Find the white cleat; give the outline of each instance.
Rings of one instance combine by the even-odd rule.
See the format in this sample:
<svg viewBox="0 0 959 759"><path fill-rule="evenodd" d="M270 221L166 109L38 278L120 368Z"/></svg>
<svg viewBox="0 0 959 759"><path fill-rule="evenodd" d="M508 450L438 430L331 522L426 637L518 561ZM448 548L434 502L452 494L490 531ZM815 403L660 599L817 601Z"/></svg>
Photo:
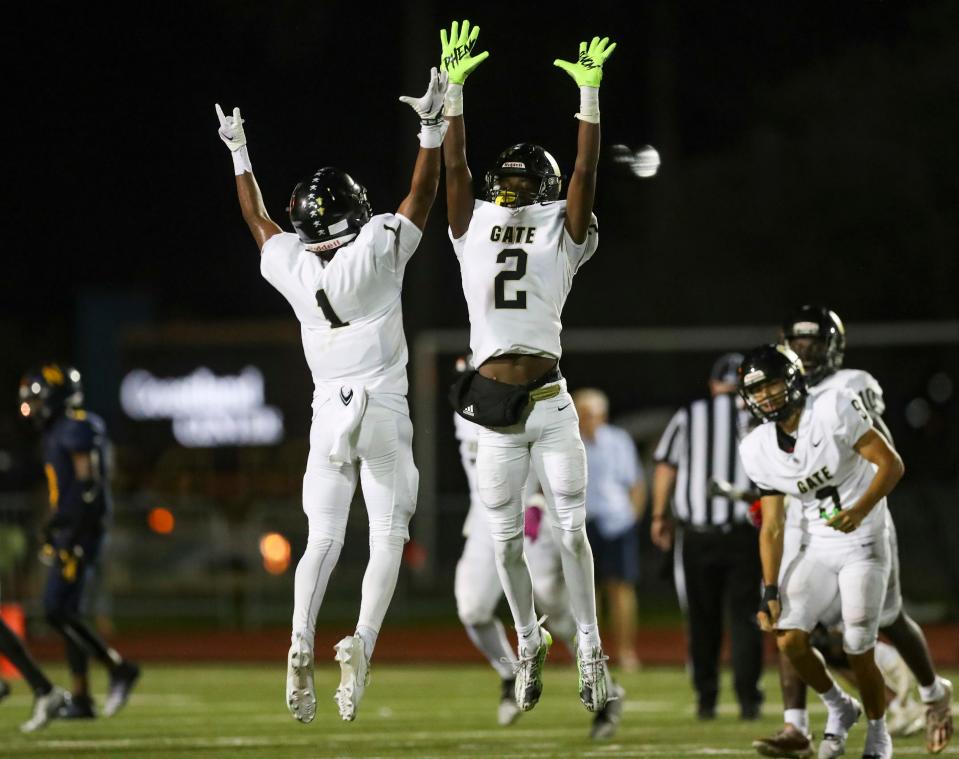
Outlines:
<svg viewBox="0 0 959 759"><path fill-rule="evenodd" d="M504 727L512 724L518 719L522 712L516 702L515 695L515 679L502 680L501 692L501 696L497 712L497 721L499 725Z"/></svg>
<svg viewBox="0 0 959 759"><path fill-rule="evenodd" d="M863 751L862 759L891 759L893 755L893 743L884 723L880 722L877 727L869 726Z"/></svg>
<svg viewBox="0 0 959 759"><path fill-rule="evenodd" d="M607 658L600 647L595 647L585 654L580 650L577 651L577 661L579 677L579 690L581 701L589 712L600 712L605 708L608 697L609 676L606 664Z"/></svg>
<svg viewBox="0 0 959 759"><path fill-rule="evenodd" d="M886 718L889 735L896 737L908 737L922 731L925 725L925 707L910 694L904 700L896 699L887 705Z"/></svg>
<svg viewBox="0 0 959 759"><path fill-rule="evenodd" d="M340 663L341 673L340 684L336 691L334 698L338 706L340 717L345 721L353 721L356 716L358 705L370 680L370 669L363 641L359 635L344 637L335 647L335 659Z"/></svg>
<svg viewBox="0 0 959 759"><path fill-rule="evenodd" d="M302 637L297 637L289 650L286 693L287 703L290 712L295 719L304 723L309 723L315 718L316 708L316 698L314 684L313 653L312 649Z"/></svg>
<svg viewBox="0 0 959 759"><path fill-rule="evenodd" d="M20 725L20 730L25 733L31 733L44 727L53 719L57 717L66 700L66 694L61 688L54 686L47 694L35 698L31 719Z"/></svg>
<svg viewBox="0 0 959 759"><path fill-rule="evenodd" d="M818 759L834 759L844 754L846 741L849 730L859 719L862 713L862 706L856 699L848 697L846 703L841 709L829 711L826 728L819 746Z"/></svg>
<svg viewBox="0 0 959 759"><path fill-rule="evenodd" d="M945 692L942 697L936 701L926 705L926 746L927 752L935 754L943 751L948 745L953 734L954 726L952 711L952 704L953 688L950 681L940 678Z"/></svg>

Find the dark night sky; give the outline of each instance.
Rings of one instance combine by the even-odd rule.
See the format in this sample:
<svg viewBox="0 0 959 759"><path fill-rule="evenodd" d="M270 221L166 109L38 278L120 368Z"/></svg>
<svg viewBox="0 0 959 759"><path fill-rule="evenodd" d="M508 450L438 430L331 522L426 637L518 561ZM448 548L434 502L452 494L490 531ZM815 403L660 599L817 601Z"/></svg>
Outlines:
<svg viewBox="0 0 959 759"><path fill-rule="evenodd" d="M550 61L574 55L580 37L606 32L620 45L608 65L601 95L605 145L654 143L664 158L660 177L640 183L603 161L596 209L601 221L601 254L577 282L566 313L569 325L775 322L795 300L830 300L847 320L956 317L956 262L959 107L959 12L949 2L681 3L590 3L587 16L554 4L466 4L468 16L483 27L479 46L492 54L465 87L470 159L477 182L498 151L517 140L540 141L570 170L575 144L576 87ZM382 8L367 3L215 2L53 6L12 21L6 32L7 105L5 278L0 279L0 312L8 345L52 345L69 355L79 293L133 291L149 297L158 319L285 316L289 307L259 277L255 249L238 214L228 153L217 138L213 102L243 108L253 165L271 214L282 223L287 195L299 177L324 164L340 165L368 186L375 211L394 210L405 192L415 150L415 119L396 96L420 93L439 54L438 28L465 10L422 0ZM463 325L465 316L457 269L446 243L442 189L422 247L409 270L405 297L408 328Z"/></svg>

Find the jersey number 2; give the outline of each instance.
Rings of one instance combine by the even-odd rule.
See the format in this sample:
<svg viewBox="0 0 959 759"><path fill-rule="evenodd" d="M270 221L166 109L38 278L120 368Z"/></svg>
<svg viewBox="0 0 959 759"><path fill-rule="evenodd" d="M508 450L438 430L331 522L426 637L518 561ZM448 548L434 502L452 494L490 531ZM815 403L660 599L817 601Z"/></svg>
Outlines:
<svg viewBox="0 0 959 759"><path fill-rule="evenodd" d="M505 292L505 285L507 281L519 280L525 275L528 255L523 249L504 249L497 255L497 263L505 263L512 258L516 258L516 267L512 270L507 269L500 272L494 279L495 309L525 309L527 304L526 291L517 291L515 299L507 299Z"/></svg>

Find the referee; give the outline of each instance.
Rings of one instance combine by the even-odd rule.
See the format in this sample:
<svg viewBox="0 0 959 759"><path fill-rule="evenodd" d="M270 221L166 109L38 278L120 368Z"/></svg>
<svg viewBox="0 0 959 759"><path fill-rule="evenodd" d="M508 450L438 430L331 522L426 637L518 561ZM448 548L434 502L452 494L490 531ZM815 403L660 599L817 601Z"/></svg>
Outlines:
<svg viewBox="0 0 959 759"><path fill-rule="evenodd" d="M749 414L737 405L736 374L743 355L733 352L720 357L713 366L709 383L711 398L697 400L675 412L655 451L651 541L664 552L674 548L674 572L678 597L687 621L693 684L698 696L697 714L700 719L715 718L719 681L719 664L725 605L729 607L734 685L742 719L758 719L763 695L759 688L763 651L761 634L754 618L760 602L761 569L756 532L749 518L749 504L755 497L738 456L738 440L748 432ZM673 514L667 510L672 495Z"/></svg>

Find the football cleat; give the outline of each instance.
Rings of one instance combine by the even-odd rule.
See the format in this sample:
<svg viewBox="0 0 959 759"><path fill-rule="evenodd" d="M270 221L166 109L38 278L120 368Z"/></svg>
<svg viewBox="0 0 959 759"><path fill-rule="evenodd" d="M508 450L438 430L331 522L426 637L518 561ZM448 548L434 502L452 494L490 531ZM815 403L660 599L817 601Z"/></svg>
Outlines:
<svg viewBox="0 0 959 759"><path fill-rule="evenodd" d="M103 713L105 717L110 717L116 714L127 702L134 686L141 675L139 666L130 662L123 662L110 674L108 695L104 704Z"/></svg>
<svg viewBox="0 0 959 759"><path fill-rule="evenodd" d="M599 646L593 648L585 655L581 650L577 650L578 682L580 699L588 711L595 712L601 711L605 707L608 697L607 679L608 675L606 664L607 658Z"/></svg>
<svg viewBox="0 0 959 759"><path fill-rule="evenodd" d="M830 709L828 714L826 728L819 746L818 759L834 759L845 753L845 744L849 729L858 721L862 713L862 706L857 700L847 696L846 701L842 708L835 710Z"/></svg>
<svg viewBox="0 0 959 759"><path fill-rule="evenodd" d="M44 727L52 720L58 717L66 699L66 694L60 687L54 686L49 692L35 698L32 715L30 719L20 725L20 730L25 733L34 732Z"/></svg>
<svg viewBox="0 0 959 759"><path fill-rule="evenodd" d="M925 728L925 707L910 694L904 700L896 699L887 705L886 717L888 730L892 737L906 737L916 734Z"/></svg>
<svg viewBox="0 0 959 759"><path fill-rule="evenodd" d="M941 698L933 702L926 704L926 748L929 753L939 753L947 747L954 731L952 711L952 702L953 688L950 681L940 678L945 692Z"/></svg>
<svg viewBox="0 0 959 759"><path fill-rule="evenodd" d="M884 722L878 722L875 727L871 723L867 730L867 734L865 744L862 755L862 759L891 759L893 755L893 747L892 740L887 730Z"/></svg>
<svg viewBox="0 0 959 759"><path fill-rule="evenodd" d="M501 696L497 713L497 721L500 726L508 726L517 720L521 713L516 701L515 694L515 679L507 679L502 681L501 686Z"/></svg>
<svg viewBox="0 0 959 759"><path fill-rule="evenodd" d="M753 740L752 745L759 755L769 757L782 757L788 759L808 759L813 753L812 738L793 725L788 723L771 737Z"/></svg>
<svg viewBox="0 0 959 759"><path fill-rule="evenodd" d="M304 639L297 636L290 648L288 654L288 662L286 696L288 709L295 720L305 723L309 723L314 719L316 710L316 698L314 684L314 672L313 668L314 660L312 649Z"/></svg>
<svg viewBox="0 0 959 759"><path fill-rule="evenodd" d="M96 717L94 702L91 696L87 695L81 695L65 694L62 704L57 715L59 719L92 719Z"/></svg>
<svg viewBox="0 0 959 759"><path fill-rule="evenodd" d="M619 684L613 684L610 689L606 705L598 712L594 718L590 733L591 739L602 740L612 738L617 730L623 713L625 696L625 690Z"/></svg>
<svg viewBox="0 0 959 759"><path fill-rule="evenodd" d="M370 668L362 638L357 634L343 638L335 647L335 659L340 663L341 673L340 684L335 693L334 698L337 704L341 718L345 721L353 721L356 716L358 705L370 680Z"/></svg>
<svg viewBox="0 0 959 759"><path fill-rule="evenodd" d="M526 651L520 646L518 660L514 666L514 671L516 675L514 693L517 706L523 711L528 711L535 707L539 700L543 690L542 671L549 649L552 644L552 637L548 630L542 627L545 617L538 622L541 638L539 646L534 651Z"/></svg>

